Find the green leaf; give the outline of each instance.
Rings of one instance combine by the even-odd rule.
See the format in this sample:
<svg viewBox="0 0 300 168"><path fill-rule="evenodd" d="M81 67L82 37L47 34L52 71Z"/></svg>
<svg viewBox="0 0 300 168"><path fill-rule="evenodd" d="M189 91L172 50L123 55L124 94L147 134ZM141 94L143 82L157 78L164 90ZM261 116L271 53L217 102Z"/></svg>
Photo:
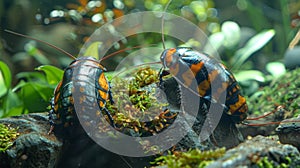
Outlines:
<svg viewBox="0 0 300 168"><path fill-rule="evenodd" d="M215 33L209 36L209 40L211 45L217 50L223 45L225 38L223 33L221 32L217 32L219 33ZM209 47L210 46L206 45L204 50L206 53L208 49L205 49Z"/></svg>
<svg viewBox="0 0 300 168"><path fill-rule="evenodd" d="M0 89L1 87L0 92L0 97L1 97L7 93L8 89L12 88L11 87L11 84L12 78L10 70L8 66L4 62L0 61Z"/></svg>
<svg viewBox="0 0 300 168"><path fill-rule="evenodd" d="M241 71L237 73L235 73L235 77L237 80L238 81L243 81L254 80L260 82L265 82L266 78L265 80L265 76L261 71L253 70L249 70L245 71Z"/></svg>
<svg viewBox="0 0 300 168"><path fill-rule="evenodd" d="M39 63L44 64L49 64L50 62L47 57L43 55L41 51L37 48L36 47L36 43L35 41L31 41L27 43L26 43L24 47L25 49L28 54L29 55L34 57Z"/></svg>
<svg viewBox="0 0 300 168"><path fill-rule="evenodd" d="M279 77L284 74L286 73L285 65L283 63L279 62L271 62L266 65L266 70L275 77Z"/></svg>
<svg viewBox="0 0 300 168"><path fill-rule="evenodd" d="M88 47L84 52L83 56L91 56L97 59L98 61L99 57L99 48L101 47L102 43L103 42L93 42L93 43L88 46Z"/></svg>
<svg viewBox="0 0 300 168"><path fill-rule="evenodd" d="M4 94L5 96L8 90L8 88L6 87L4 78L1 72L0 75L0 89L1 87L0 92L0 97L4 96Z"/></svg>
<svg viewBox="0 0 300 168"><path fill-rule="evenodd" d="M62 79L64 71L56 67L49 65L45 65L41 66L35 69L35 70L42 71L46 74L46 78L49 84L51 85L55 85Z"/></svg>
<svg viewBox="0 0 300 168"><path fill-rule="evenodd" d="M34 82L28 82L22 87L21 92L22 99L24 103L24 107L30 111L28 112L34 112L45 111L48 105L49 105L49 101L53 93L53 89L55 88L50 88L49 86Z"/></svg>
<svg viewBox="0 0 300 168"><path fill-rule="evenodd" d="M47 83L47 82L46 78L44 74L39 72L21 72L19 73L15 76L19 79L26 79L24 80L31 82L29 81L33 81L43 83Z"/></svg>
<svg viewBox="0 0 300 168"><path fill-rule="evenodd" d="M105 75L108 80L111 81L116 74L116 73L111 71L109 72L105 72Z"/></svg>
<svg viewBox="0 0 300 168"><path fill-rule="evenodd" d="M15 92L20 89L25 85L26 85L26 82L23 80L22 80L11 90L14 92Z"/></svg>
<svg viewBox="0 0 300 168"><path fill-rule="evenodd" d="M9 114L11 110L22 105L22 103L19 98L17 94L11 90L9 88L8 93L3 102L3 107L4 111L1 117L11 116L13 115ZM14 113L14 115L18 115L22 114L22 110L19 111Z"/></svg>
<svg viewBox="0 0 300 168"><path fill-rule="evenodd" d="M18 116L22 114L23 114L27 113L24 111L26 111L22 105L18 105L20 106L15 106L11 108L6 112L4 116L1 116L4 118L5 117Z"/></svg>
<svg viewBox="0 0 300 168"><path fill-rule="evenodd" d="M221 27L222 34L223 34L225 38L224 43L223 45L227 48L232 48L237 45L240 40L241 32L240 34L240 29L239 25L235 22L231 21L227 21L223 23Z"/></svg>
<svg viewBox="0 0 300 168"><path fill-rule="evenodd" d="M252 54L260 49L268 43L266 42L269 42L275 34L275 30L273 29L269 29L271 30L267 30L263 31L251 38L245 46L237 51L234 56L232 60L235 62L232 69L236 70L240 68L241 66Z"/></svg>

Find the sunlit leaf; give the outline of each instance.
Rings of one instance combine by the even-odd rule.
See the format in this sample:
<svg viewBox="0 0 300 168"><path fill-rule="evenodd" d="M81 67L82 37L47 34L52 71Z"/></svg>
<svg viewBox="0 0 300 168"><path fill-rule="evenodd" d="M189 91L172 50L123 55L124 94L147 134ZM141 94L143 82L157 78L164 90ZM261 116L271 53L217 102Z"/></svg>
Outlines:
<svg viewBox="0 0 300 168"><path fill-rule="evenodd" d="M223 34L225 38L224 43L223 45L227 48L231 48L237 45L240 40L241 32L240 34L240 29L239 25L235 22L231 21L227 21L223 23L221 27L222 34Z"/></svg>
<svg viewBox="0 0 300 168"><path fill-rule="evenodd" d="M111 81L116 74L116 73L112 71L110 72L106 72L105 75L108 80Z"/></svg>
<svg viewBox="0 0 300 168"><path fill-rule="evenodd" d="M35 70L42 71L46 74L46 78L49 84L51 85L56 84L61 80L62 80L63 75L64 71L54 66L48 65L45 65L41 66L35 69Z"/></svg>
<svg viewBox="0 0 300 168"><path fill-rule="evenodd" d="M0 75L0 89L1 87L0 92L0 97L1 97L6 94L8 89L7 88L5 84L5 81L3 76L1 72Z"/></svg>
<svg viewBox="0 0 300 168"><path fill-rule="evenodd" d="M249 70L245 71L239 71L239 72L235 74L235 79L236 77L237 81L241 81L254 80L260 82L265 82L265 76L261 71L253 70Z"/></svg>
<svg viewBox="0 0 300 168"><path fill-rule="evenodd" d="M11 90L14 92L15 92L21 88L25 85L26 85L26 82L23 80L22 80Z"/></svg>
<svg viewBox="0 0 300 168"><path fill-rule="evenodd" d="M271 62L266 65L266 70L275 77L279 77L284 74L286 73L285 65L283 63L279 62Z"/></svg>
<svg viewBox="0 0 300 168"><path fill-rule="evenodd" d="M0 72L2 76L2 81L0 78L0 83L1 87L3 85L5 85L6 89L9 89L11 87L11 83L12 79L11 73L9 68L4 62L0 61Z"/></svg>
<svg viewBox="0 0 300 168"><path fill-rule="evenodd" d="M269 42L275 34L275 30L273 29L269 29L271 30L265 30L251 38L244 47L238 50L235 54L233 58L233 59L235 63L233 66L233 69L239 69L240 67L252 54L260 49L268 43L266 42Z"/></svg>
<svg viewBox="0 0 300 168"><path fill-rule="evenodd" d="M211 45L215 48L214 49L218 50L223 44L225 39L224 34L220 32L216 33L215 33L210 36L209 35L209 39L210 45ZM211 47L207 45L206 44L204 51L209 54L212 54L211 50L209 53L209 49L207 49Z"/></svg>
<svg viewBox="0 0 300 168"><path fill-rule="evenodd" d="M83 55L84 56L91 56L97 59L99 59L99 50L102 44L102 42L93 42L93 43L89 45L87 49L85 51Z"/></svg>

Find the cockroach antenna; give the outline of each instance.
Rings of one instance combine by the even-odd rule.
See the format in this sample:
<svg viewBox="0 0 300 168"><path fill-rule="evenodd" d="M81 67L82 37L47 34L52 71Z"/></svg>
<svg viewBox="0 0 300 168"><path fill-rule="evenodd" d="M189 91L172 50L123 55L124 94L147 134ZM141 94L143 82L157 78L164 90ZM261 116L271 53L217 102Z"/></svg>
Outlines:
<svg viewBox="0 0 300 168"><path fill-rule="evenodd" d="M164 35L164 20L166 11L170 5L170 4L172 1L173 0L169 0L165 7L162 15L161 26L162 37L163 49L165 50L166 49Z"/></svg>
<svg viewBox="0 0 300 168"><path fill-rule="evenodd" d="M57 50L71 58L75 60L77 58L75 57L71 54L64 50L54 45L42 40L40 40L30 36L22 34L9 30L5 29L4 31L8 33L12 34L26 38L40 42L53 48Z"/></svg>

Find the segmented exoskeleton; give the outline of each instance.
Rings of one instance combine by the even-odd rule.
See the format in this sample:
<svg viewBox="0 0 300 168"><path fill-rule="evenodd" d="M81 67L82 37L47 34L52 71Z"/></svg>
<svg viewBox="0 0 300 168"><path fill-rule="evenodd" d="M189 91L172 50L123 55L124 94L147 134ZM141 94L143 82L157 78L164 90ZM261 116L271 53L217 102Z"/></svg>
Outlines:
<svg viewBox="0 0 300 168"><path fill-rule="evenodd" d="M236 80L233 75L225 66L220 63L215 59L205 54L186 47L180 47L176 48L165 49L160 58L162 63L164 67L169 69L170 73L181 83L186 87L190 87L192 80L196 80L197 84L197 89L192 90L194 93L209 101L218 103L220 96L225 94L226 98L224 106L226 113L230 115L235 122L240 122L246 119L247 115L248 106L247 106L245 97L241 93L240 88ZM220 84L216 91L212 92L211 87L211 83L216 81ZM162 74L160 74L160 78L162 78Z"/></svg>
<svg viewBox="0 0 300 168"><path fill-rule="evenodd" d="M80 97L75 97L79 100L78 109L77 110L89 112L89 108L97 109L101 110L96 113L94 117L100 116L100 111L104 111L108 117L112 125L114 124L112 117L110 113L105 106L108 99L112 104L113 102L112 97L110 89L110 85L104 74L105 69L95 58L91 57L78 57L66 68L62 79L57 86L54 92L54 96L51 101L51 108L49 116L51 127L50 133L55 125L62 125L66 127L75 123L78 123L78 119L75 113L76 113L74 106L74 96L73 92L78 91ZM91 121L95 118L90 118ZM85 115L82 112L81 115Z"/></svg>

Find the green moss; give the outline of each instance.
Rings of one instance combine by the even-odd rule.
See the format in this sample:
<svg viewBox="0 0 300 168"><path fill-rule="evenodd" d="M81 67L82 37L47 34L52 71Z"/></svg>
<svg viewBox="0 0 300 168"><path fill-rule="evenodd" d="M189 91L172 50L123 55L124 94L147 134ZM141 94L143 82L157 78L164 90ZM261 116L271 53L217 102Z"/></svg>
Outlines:
<svg viewBox="0 0 300 168"><path fill-rule="evenodd" d="M273 161L269 161L268 157L264 157L257 162L257 166L260 168L273 168L274 166L273 165Z"/></svg>
<svg viewBox="0 0 300 168"><path fill-rule="evenodd" d="M291 159L289 156L285 157L284 161L280 162L282 163L277 163L272 160L271 160L266 156L258 160L259 161L255 164L260 168L286 168L291 167L292 160Z"/></svg>
<svg viewBox="0 0 300 168"><path fill-rule="evenodd" d="M286 157L285 158L286 162L287 160L287 164L291 164L292 163L292 159L288 156Z"/></svg>
<svg viewBox="0 0 300 168"><path fill-rule="evenodd" d="M300 67L298 69L288 72L283 76L273 81L270 85L263 88L248 99L249 112L253 114L259 115L270 112L274 110L279 106L284 106L284 114L279 112L275 112L275 119L280 120L297 116L300 114L300 86Z"/></svg>
<svg viewBox="0 0 300 168"><path fill-rule="evenodd" d="M171 153L170 151L168 155L157 157L154 162L151 163L154 164L161 166L166 166L169 168L185 168L196 167L200 168L204 167L208 165L213 161L221 157L225 154L225 148L218 148L220 149L205 151L201 151L198 149L193 149L186 152L176 152L172 154Z"/></svg>
<svg viewBox="0 0 300 168"><path fill-rule="evenodd" d="M138 88L146 86L156 82L158 82L159 78L158 80L158 72L154 70L149 67L144 67L146 68L142 68L138 70L135 74L134 81L133 79L132 84L138 87Z"/></svg>
<svg viewBox="0 0 300 168"><path fill-rule="evenodd" d="M3 152L11 146L13 145L13 141L16 139L19 134L17 131L17 128L12 128L3 124L0 124L0 152Z"/></svg>
<svg viewBox="0 0 300 168"><path fill-rule="evenodd" d="M158 101L156 95L156 91L158 79L158 72L154 70L149 67L145 67L131 72L129 77L117 78L119 77L114 78L112 84L113 98L115 102L114 104L107 103L106 107L111 113L115 122L116 126L120 128L123 133L130 132L135 132L140 136L146 136L157 133L161 131L168 126L173 118L166 119L165 116L176 116L176 114L172 114L168 111L163 111L168 104ZM140 122L142 121L148 121L146 122Z"/></svg>
<svg viewBox="0 0 300 168"><path fill-rule="evenodd" d="M145 67L147 68L142 68L136 71L134 75L134 79L130 81L129 85L129 89L130 101L138 108L143 111L144 111L152 106L152 102L155 102L155 98L150 95L152 94L141 89L142 88L158 81L158 75L157 71L154 70L149 67Z"/></svg>

